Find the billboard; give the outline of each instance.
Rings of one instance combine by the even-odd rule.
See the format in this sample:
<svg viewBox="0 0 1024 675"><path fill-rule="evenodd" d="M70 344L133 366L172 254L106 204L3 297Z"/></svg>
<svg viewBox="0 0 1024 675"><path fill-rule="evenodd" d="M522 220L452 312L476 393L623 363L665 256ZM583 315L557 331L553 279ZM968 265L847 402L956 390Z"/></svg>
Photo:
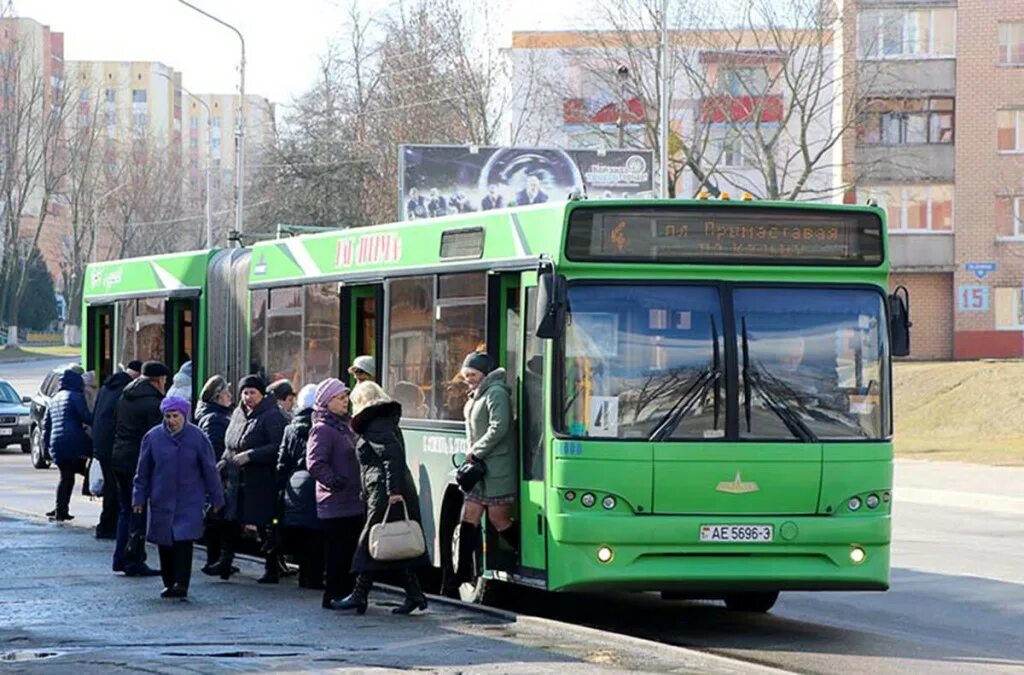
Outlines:
<svg viewBox="0 0 1024 675"><path fill-rule="evenodd" d="M527 147L487 147L432 145L405 145L400 147L400 217L406 220L469 212L566 199L573 190L586 191L589 199L651 197L653 188L653 152L649 150L569 150Z"/></svg>

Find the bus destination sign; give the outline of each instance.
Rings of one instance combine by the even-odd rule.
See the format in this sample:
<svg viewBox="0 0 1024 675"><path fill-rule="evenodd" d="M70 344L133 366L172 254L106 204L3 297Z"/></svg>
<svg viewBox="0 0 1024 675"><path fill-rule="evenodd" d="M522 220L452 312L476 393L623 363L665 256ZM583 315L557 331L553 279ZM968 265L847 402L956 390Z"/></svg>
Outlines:
<svg viewBox="0 0 1024 675"><path fill-rule="evenodd" d="M852 265L875 266L882 262L881 222L877 215L862 211L836 211L780 207L760 208L745 206L730 209L727 204L710 207L675 207L628 210L577 209L571 216L566 252L569 259L577 261L676 263L745 263L769 265Z"/></svg>

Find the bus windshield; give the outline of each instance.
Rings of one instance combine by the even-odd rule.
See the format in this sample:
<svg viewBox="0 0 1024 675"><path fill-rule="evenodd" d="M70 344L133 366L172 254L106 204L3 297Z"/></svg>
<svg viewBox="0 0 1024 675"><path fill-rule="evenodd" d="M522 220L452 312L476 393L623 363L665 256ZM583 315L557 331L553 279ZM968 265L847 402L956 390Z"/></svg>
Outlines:
<svg viewBox="0 0 1024 675"><path fill-rule="evenodd" d="M735 440L819 441L881 439L888 431L887 357L882 294L871 290L783 287L721 287L714 285L615 285L570 284L571 318L563 336L561 398L556 417L560 432L578 438L610 438L658 441L724 439L730 427ZM736 420L727 420L727 396L734 391ZM732 316L723 316L726 297L732 306ZM727 387L727 373L735 372L735 386Z"/></svg>

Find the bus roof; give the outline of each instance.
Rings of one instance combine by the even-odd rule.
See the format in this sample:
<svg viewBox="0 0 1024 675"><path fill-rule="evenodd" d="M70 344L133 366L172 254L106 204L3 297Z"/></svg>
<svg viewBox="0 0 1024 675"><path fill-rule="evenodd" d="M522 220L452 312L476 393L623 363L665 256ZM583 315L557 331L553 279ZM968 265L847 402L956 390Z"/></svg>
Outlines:
<svg viewBox="0 0 1024 675"><path fill-rule="evenodd" d="M250 286L257 287L281 285L299 281L382 278L393 271L459 270L472 268L507 269L525 268L534 265L542 254L569 268L581 265L565 259L564 244L569 216L578 209L618 209L625 210L673 208L723 209L723 213L758 207L823 213L870 214L879 218L884 256L885 224L884 212L877 207L793 202L705 200L634 200L581 200L511 208L333 231L259 242L254 245L250 270ZM870 267L873 274L888 272L888 266L884 263ZM709 259L704 267L723 264ZM758 262L747 262L748 268Z"/></svg>

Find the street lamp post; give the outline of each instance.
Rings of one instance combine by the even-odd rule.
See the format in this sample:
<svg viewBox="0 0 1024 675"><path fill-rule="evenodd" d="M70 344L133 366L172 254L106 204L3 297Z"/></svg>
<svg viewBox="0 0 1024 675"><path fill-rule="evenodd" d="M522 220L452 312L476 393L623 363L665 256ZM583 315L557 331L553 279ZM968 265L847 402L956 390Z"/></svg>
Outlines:
<svg viewBox="0 0 1024 675"><path fill-rule="evenodd" d="M668 174L669 130L668 79L669 71L668 64L669 58L668 19L669 0L662 0L661 7L661 55L659 79L660 89L660 148L661 194L662 198L667 198L669 194L668 187L669 178Z"/></svg>
<svg viewBox="0 0 1024 675"><path fill-rule="evenodd" d="M236 125L237 150L236 155L236 216L235 231L240 234L244 231L243 217L244 199L245 145L245 133L246 129L245 118L245 43L244 38L240 31L232 25L196 6L185 0L177 0L182 4L233 31L240 40L241 52L239 71L240 76L239 89L239 104Z"/></svg>
<svg viewBox="0 0 1024 675"><path fill-rule="evenodd" d="M207 152L205 164L205 198L204 202L205 220L205 248L212 248L213 244L212 228L211 195L212 137L212 112L210 106L201 98L195 95L183 86L181 86L182 91L188 96L200 104L206 110L207 126ZM167 74L163 72L158 73L174 85L174 80Z"/></svg>
<svg viewBox="0 0 1024 675"><path fill-rule="evenodd" d="M624 148L626 117L628 109L625 93L626 86L630 73L628 66L624 65L620 65L616 70L616 74L619 85L619 95L618 118L617 122L618 130L618 146L620 150Z"/></svg>

